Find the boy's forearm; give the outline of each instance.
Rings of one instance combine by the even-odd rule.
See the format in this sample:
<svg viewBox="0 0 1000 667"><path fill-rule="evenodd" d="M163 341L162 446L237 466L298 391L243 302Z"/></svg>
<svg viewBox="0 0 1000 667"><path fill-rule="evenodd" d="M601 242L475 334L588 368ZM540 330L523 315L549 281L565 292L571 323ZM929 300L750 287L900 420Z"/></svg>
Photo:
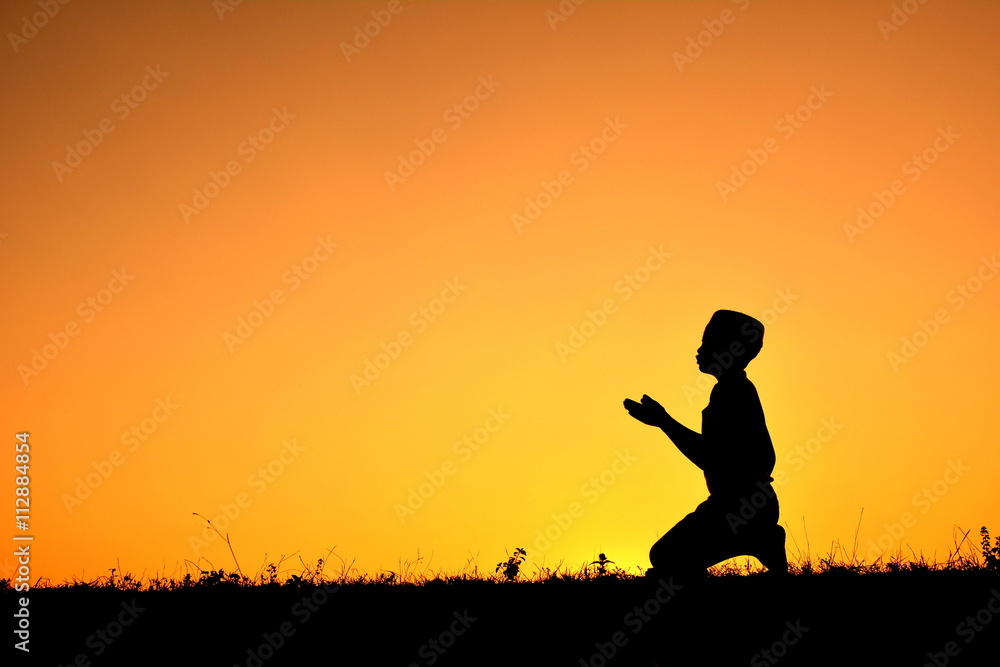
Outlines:
<svg viewBox="0 0 1000 667"><path fill-rule="evenodd" d="M702 435L688 428L673 418L667 415L660 427L682 453L700 468L704 469L704 463L702 455Z"/></svg>

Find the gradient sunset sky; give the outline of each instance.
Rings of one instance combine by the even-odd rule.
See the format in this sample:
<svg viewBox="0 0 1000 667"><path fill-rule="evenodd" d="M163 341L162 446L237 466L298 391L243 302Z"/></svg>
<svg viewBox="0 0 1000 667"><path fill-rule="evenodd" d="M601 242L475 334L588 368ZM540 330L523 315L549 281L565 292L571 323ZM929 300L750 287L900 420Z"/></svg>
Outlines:
<svg viewBox="0 0 1000 667"><path fill-rule="evenodd" d="M1000 4L979 2L770 1L564 2L16 2L4 3L2 214L4 438L30 431L33 577L93 578L116 568L147 576L234 565L228 548L195 512L228 533L244 573L291 554L311 562L332 552L369 574L408 563L454 573L473 562L486 571L521 546L531 567L578 566L604 552L623 568L647 567L649 545L707 496L703 477L660 432L630 419L621 402L647 393L696 430L713 381L693 363L704 325L716 308L742 310L766 323L765 348L747 370L760 393L778 458L775 475L791 555L825 556L837 543L867 561L886 553L946 560L960 530L1000 529L997 438L1000 302L997 184ZM13 489L14 447L1 488ZM13 576L14 558L6 556L0 576Z"/></svg>

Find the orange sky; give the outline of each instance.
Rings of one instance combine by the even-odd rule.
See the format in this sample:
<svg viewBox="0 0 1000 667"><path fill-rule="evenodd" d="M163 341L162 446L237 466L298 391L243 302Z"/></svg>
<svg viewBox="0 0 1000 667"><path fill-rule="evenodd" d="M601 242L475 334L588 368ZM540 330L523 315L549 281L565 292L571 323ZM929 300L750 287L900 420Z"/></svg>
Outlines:
<svg viewBox="0 0 1000 667"><path fill-rule="evenodd" d="M646 566L649 545L706 496L704 480L662 434L629 418L620 401L647 393L696 430L712 383L693 364L702 329L716 308L743 310L767 324L764 350L747 371L761 395L778 458L776 477L790 548L824 555L838 539L850 550L862 510L858 557L877 555L876 543L945 559L956 528L999 527L995 425L998 315L996 171L1000 6L988 3L795 2L586 2L564 17L557 2L257 2L111 3L36 3L4 3L3 207L0 248L4 271L4 431L30 431L34 574L58 580L120 568L137 573L180 574L186 560L230 568L229 548L205 532L197 511L227 530L245 572L293 552L312 562L331 550L369 573L411 561L454 572L473 560L486 571L515 547L526 547L531 565L579 564L602 551L624 567Z"/></svg>

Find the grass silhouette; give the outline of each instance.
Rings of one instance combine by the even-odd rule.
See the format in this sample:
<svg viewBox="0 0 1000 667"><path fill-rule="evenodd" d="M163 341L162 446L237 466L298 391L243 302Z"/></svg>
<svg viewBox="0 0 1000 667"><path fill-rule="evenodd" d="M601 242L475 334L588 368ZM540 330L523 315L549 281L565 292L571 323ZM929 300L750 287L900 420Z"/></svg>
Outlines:
<svg viewBox="0 0 1000 667"><path fill-rule="evenodd" d="M435 570L421 553L392 570L363 571L331 549L313 562L295 553L264 559L255 574L246 573L227 534L232 564L186 561L169 575L127 574L118 563L103 576L54 583L43 580L29 592L36 639L46 638L32 647L34 664L81 665L99 656L101 666L147 664L152 650L161 664L213 664L249 667L313 664L357 663L356 647L365 646L365 664L446 665L557 665L762 664L782 651L781 665L870 664L924 664L929 654L960 650L965 664L990 664L998 648L1000 617L985 631L1000 595L1000 541L982 526L978 542L970 531L957 531L954 546L941 561L901 549L869 563L857 557L856 538L849 548L836 542L818 559L792 542L790 577L757 576L765 570L754 558L733 559L712 567L706 580L669 594L670 582L648 580L643 567L622 568L606 553L573 567L561 562L550 568L534 564L529 550L518 546L485 571L472 554L458 571ZM194 631L213 638L195 649L184 639ZM0 598L15 598L10 580L0 578ZM963 617L981 625L982 633L961 625ZM788 644L792 627L805 634Z"/></svg>
<svg viewBox="0 0 1000 667"><path fill-rule="evenodd" d="M267 560L254 575L246 575L241 568L228 534L219 534L229 548L235 567L229 571L202 558L203 564L185 560L185 573L180 576L153 575L148 577L122 572L120 565L110 569L108 575L85 579L75 577L56 585L43 578L33 588L113 589L122 591L175 590L190 588L259 587L313 587L331 583L340 586L416 586L463 583L532 583L609 580L625 581L644 579L645 568L637 565L631 571L619 567L603 553L594 561L571 568L560 562L554 568L535 565L530 573L526 565L529 555L526 549L519 547L496 565L492 574L482 571L471 556L461 570L451 573L431 570L420 555L410 561L401 561L397 570L380 570L374 573L364 572L335 553L335 547L311 564L295 553L272 562ZM978 546L969 537L972 532L959 529L954 548L942 562L911 550L907 556L902 549L869 562L857 557L857 539L850 553L838 542L833 542L825 556L813 560L808 550L800 551L794 542L795 553L789 553L789 574L799 577L826 575L878 575L908 573L958 572L1000 573L1000 534L992 539L987 526L981 526ZM743 557L722 562L708 569L709 578L754 576L767 572L755 558ZM0 590L12 589L11 579L0 579ZM330 570L331 558L340 562ZM286 563L297 558L298 566Z"/></svg>

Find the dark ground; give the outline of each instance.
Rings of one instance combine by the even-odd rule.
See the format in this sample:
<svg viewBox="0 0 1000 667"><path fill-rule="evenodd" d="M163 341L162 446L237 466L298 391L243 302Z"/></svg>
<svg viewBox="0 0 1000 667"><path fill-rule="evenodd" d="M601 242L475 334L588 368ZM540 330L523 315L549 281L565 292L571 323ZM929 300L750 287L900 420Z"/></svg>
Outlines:
<svg viewBox="0 0 1000 667"><path fill-rule="evenodd" d="M980 571L863 575L829 574L772 579L766 576L721 577L673 591L659 582L605 580L502 584L483 582L433 583L422 586L355 584L338 587L199 587L170 591L125 591L110 589L58 588L30 590L31 654L15 650L14 665L197 665L255 667L282 665L593 665L915 665L1000 665L1000 575ZM2 591L6 610L16 610L18 593Z"/></svg>

